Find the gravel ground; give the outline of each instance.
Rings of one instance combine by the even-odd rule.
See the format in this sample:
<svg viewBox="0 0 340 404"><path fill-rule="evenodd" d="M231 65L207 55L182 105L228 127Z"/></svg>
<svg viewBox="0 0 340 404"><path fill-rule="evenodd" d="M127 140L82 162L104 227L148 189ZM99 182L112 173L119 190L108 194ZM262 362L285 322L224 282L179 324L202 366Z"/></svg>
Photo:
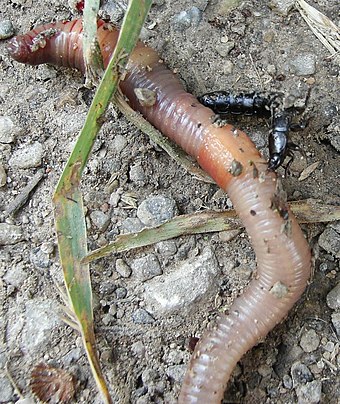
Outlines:
<svg viewBox="0 0 340 404"><path fill-rule="evenodd" d="M62 321L62 300L56 286L63 284L56 246L51 198L55 186L85 118L92 93L82 88L83 79L78 72L49 66L30 67L12 62L6 51L6 38L0 44L0 267L1 282L0 403L15 402L19 399L18 391L26 398L30 397L29 376L33 366L41 362L55 365L74 374L78 380L76 402L101 402L90 374L80 337ZM154 3L142 35L172 69L176 70L189 91L197 95L216 89L229 89L235 92L259 90L283 92L289 105L304 106L303 120L309 120L308 128L291 136L306 151L307 161L296 156L290 175L283 180L290 200L316 198L331 204L339 204L339 68L296 11L288 6L293 2L219 1L159 0ZM95 303L96 332L102 365L116 402L149 403L175 403L189 357L188 342L191 336L199 336L206 325L244 289L255 268L255 257L245 232L233 232L183 237L101 260L91 266ZM314 274L306 293L284 322L274 329L264 341L246 354L237 367L225 395L225 403L340 403L339 354L340 323L339 224L316 224L302 226L313 250L315 261ZM195 180L111 107L96 144L83 181L90 250L104 245L118 234L156 225L177 215L208 209L227 209L231 201L215 186ZM71 2L23 0L1 0L0 37L26 32L37 24L75 17ZM254 118L231 117L234 123L251 135L260 150L266 153L268 123ZM335 22L339 23L339 3L335 0L319 0L311 3ZM6 217L5 211L32 181L37 184L26 203L14 214ZM124 4L106 0L102 12L116 21L120 20ZM303 181L297 180L305 166L317 162L317 168ZM230 11L230 3L237 7Z"/></svg>

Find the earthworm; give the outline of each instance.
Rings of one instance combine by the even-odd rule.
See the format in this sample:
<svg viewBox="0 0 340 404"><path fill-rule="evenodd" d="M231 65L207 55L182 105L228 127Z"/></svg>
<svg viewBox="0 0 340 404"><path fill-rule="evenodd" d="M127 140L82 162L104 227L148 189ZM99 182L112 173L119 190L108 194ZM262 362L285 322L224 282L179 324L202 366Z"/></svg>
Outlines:
<svg viewBox="0 0 340 404"><path fill-rule="evenodd" d="M186 92L178 79L161 61L157 52L139 42L130 58L125 76L120 86L133 108L141 112L147 120L191 155L195 157L202 168L227 192L247 230L257 256L257 270L245 292L234 301L227 314L222 314L197 344L185 376L179 399L179 403L220 403L229 378L238 360L252 347L266 336L271 329L285 318L289 310L300 297L306 287L310 274L311 263L310 250L301 230L286 204L285 195L274 172L268 170L266 161L262 158L252 141L241 131L229 124L218 128L212 121L213 111L200 104L194 96ZM9 53L18 61L32 64L47 63L75 67L85 72L82 54L82 20L42 25L27 34L12 39L8 47ZM98 38L106 66L117 40L118 32L110 25L99 21L98 26ZM155 95L147 102L140 96L142 92Z"/></svg>

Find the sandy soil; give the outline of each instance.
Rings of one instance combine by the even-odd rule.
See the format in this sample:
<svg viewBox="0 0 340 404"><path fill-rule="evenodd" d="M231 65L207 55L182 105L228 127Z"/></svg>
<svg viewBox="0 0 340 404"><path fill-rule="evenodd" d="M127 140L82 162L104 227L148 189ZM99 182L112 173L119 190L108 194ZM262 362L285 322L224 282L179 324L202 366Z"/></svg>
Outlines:
<svg viewBox="0 0 340 404"><path fill-rule="evenodd" d="M10 143L0 143L0 160L7 174L7 184L0 188L0 211L4 211L41 166L45 168L45 176L23 208L9 220L2 212L1 220L18 226L22 235L17 243L0 247L1 293L1 324L0 363L3 371L0 375L0 402L14 402L18 399L4 370L6 365L23 397L30 397L29 375L33 366L40 362L52 363L75 374L79 381L76 402L100 402L78 335L60 320L62 301L55 284L63 284L54 233L51 195L84 119L92 93L81 89L83 80L78 72L47 66L31 67L12 62L6 52L6 41L0 41L0 115L11 118L15 135ZM244 1L229 13L224 7L228 2L180 0L176 2L156 1L148 18L144 35L169 66L177 71L189 91L197 95L216 89L281 91L297 104L304 103L310 86L311 92L303 115L309 119L308 129L291 135L293 140L307 152L307 164L321 161L316 170L304 181L297 180L306 165L306 161L298 158L293 163L291 175L283 180L290 200L313 198L334 204L339 202L339 156L334 144L339 101L339 69L296 11L282 17L267 2ZM183 371L189 358L188 340L191 335L199 335L221 306L227 304L244 288L255 265L255 258L246 235L241 233L226 243L219 234L182 237L175 240L176 256L169 256L166 249L153 246L101 260L92 265L96 326L101 362L116 402L151 403L175 403ZM319 244L319 237L327 227L324 223L302 226L315 254L315 272L307 292L285 321L273 330L267 338L242 359L226 392L225 402L260 403L338 403L340 394L339 368L340 364L339 343L331 318L336 312L328 306L326 296L340 282L337 244L326 252ZM114 110L110 109L84 177L83 188L89 227L89 248L93 249L112 239L126 217L136 217L136 207L150 195L164 195L175 200L180 215L206 209L223 209L229 202L215 185L204 184L187 173ZM116 259L120 258L129 264L136 258L155 253L165 274L174 270L176 260L184 261L201 254L209 246L214 252L221 270L215 289L194 304L170 315L155 316L153 323L139 323L131 316L143 305L143 282L133 275L124 277L116 272ZM0 20L10 19L18 33L24 33L36 24L73 17L75 13L67 3L55 0L46 3L33 0L1 0ZM233 122L250 134L261 150L266 153L268 127L266 122L252 118L232 117ZM17 168L11 159L21 149L37 143L42 144L42 157L29 168ZM193 5L200 11L200 20L184 29L172 19L181 12L190 10ZM113 173L117 173L116 188L125 196L114 209L110 208L110 194L105 187ZM337 0L319 1L312 4L337 23L339 8ZM99 229L89 217L96 210L109 215L109 224ZM131 167L141 166L145 177L131 176ZM302 69L312 60L312 73L299 71L303 54ZM303 391L306 386L309 391L315 391L315 401ZM106 2L107 9L112 10L112 2Z"/></svg>

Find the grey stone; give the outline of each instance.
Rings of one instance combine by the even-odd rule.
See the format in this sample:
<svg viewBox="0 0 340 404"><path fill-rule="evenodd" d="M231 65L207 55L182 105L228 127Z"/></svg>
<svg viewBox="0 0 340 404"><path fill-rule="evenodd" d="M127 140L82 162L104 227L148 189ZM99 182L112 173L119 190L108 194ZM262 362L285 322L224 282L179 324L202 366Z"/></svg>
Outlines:
<svg viewBox="0 0 340 404"><path fill-rule="evenodd" d="M5 39L9 38L14 35L14 28L12 22L9 20L3 20L1 21L0 22L0 39Z"/></svg>
<svg viewBox="0 0 340 404"><path fill-rule="evenodd" d="M23 240L24 240L24 237L21 227L16 225L5 223L0 223L0 245L6 245L15 244Z"/></svg>
<svg viewBox="0 0 340 404"><path fill-rule="evenodd" d="M183 263L178 264L176 269L170 273L146 283L145 287L144 298L147 309L153 314L160 316L174 312L190 305L209 292L212 293L217 287L215 279L217 275L220 271L218 263L212 250L208 247L201 255L187 260Z"/></svg>
<svg viewBox="0 0 340 404"><path fill-rule="evenodd" d="M51 266L51 262L49 258L49 254L44 253L39 246L36 248L32 249L30 253L30 260L34 267L40 269L45 269Z"/></svg>
<svg viewBox="0 0 340 404"><path fill-rule="evenodd" d="M159 377L159 375L157 371L156 370L147 368L142 373L141 377L144 385L146 385L146 386L156 381Z"/></svg>
<svg viewBox="0 0 340 404"><path fill-rule="evenodd" d="M81 348L77 347L77 348L72 349L63 356L62 361L64 365L69 365L78 361L83 354L83 352Z"/></svg>
<svg viewBox="0 0 340 404"><path fill-rule="evenodd" d="M316 404L320 402L322 397L322 382L318 380L314 380L314 381L306 383L305 385L301 385L296 388L296 392L298 400L297 404Z"/></svg>
<svg viewBox="0 0 340 404"><path fill-rule="evenodd" d="M340 308L340 283L338 283L327 295L326 300L327 304L331 309L335 310Z"/></svg>
<svg viewBox="0 0 340 404"><path fill-rule="evenodd" d="M143 309L137 309L132 315L133 322L139 324L149 324L154 323L155 320L150 313Z"/></svg>
<svg viewBox="0 0 340 404"><path fill-rule="evenodd" d="M183 364L184 365L175 365L169 366L166 370L166 374L172 379L180 383L181 382L183 381L184 375L186 371L187 366Z"/></svg>
<svg viewBox="0 0 340 404"><path fill-rule="evenodd" d="M228 41L230 42L218 44L215 49L216 49L217 53L222 57L226 57L235 46L235 42L233 41Z"/></svg>
<svg viewBox="0 0 340 404"><path fill-rule="evenodd" d="M111 281L102 281L99 286L99 290L101 294L105 295L109 295L113 293L116 289L116 285Z"/></svg>
<svg viewBox="0 0 340 404"><path fill-rule="evenodd" d="M331 254L337 256L335 257L340 258L340 235L333 227L329 225L320 236L318 241L320 246L325 250Z"/></svg>
<svg viewBox="0 0 340 404"><path fill-rule="evenodd" d="M116 298L119 299L124 299L126 297L127 293L127 289L123 287L118 287L115 291Z"/></svg>
<svg viewBox="0 0 340 404"><path fill-rule="evenodd" d="M172 25L174 29L180 32L183 32L192 26L197 26L201 20L202 18L202 13L200 9L194 6L189 9L190 10L184 11L183 11L175 15L172 20Z"/></svg>
<svg viewBox="0 0 340 404"><path fill-rule="evenodd" d="M117 151L115 152L119 153L126 147L128 143L126 138L124 136L120 135L116 135L113 141L113 148Z"/></svg>
<svg viewBox="0 0 340 404"><path fill-rule="evenodd" d="M9 165L13 168L17 168L24 169L36 167L40 166L42 161L43 153L43 147L41 143L37 142L27 145L26 145L20 149L16 150L13 154L9 161Z"/></svg>
<svg viewBox="0 0 340 404"><path fill-rule="evenodd" d="M160 266L159 262L157 258L154 254L149 254L143 257L135 259L131 262L131 267L135 277L141 281L149 280L157 276L162 274L162 270Z"/></svg>
<svg viewBox="0 0 340 404"><path fill-rule="evenodd" d="M320 343L320 339L318 335L314 329L310 329L302 334L300 341L300 345L305 352L309 353L314 351L318 348Z"/></svg>
<svg viewBox="0 0 340 404"><path fill-rule="evenodd" d="M112 313L108 313L104 315L102 319L103 324L107 326L114 323L115 320L114 315L110 314Z"/></svg>
<svg viewBox="0 0 340 404"><path fill-rule="evenodd" d="M13 388L8 378L3 376L1 377L0 378L0 402L2 403L9 402L13 397Z"/></svg>
<svg viewBox="0 0 340 404"><path fill-rule="evenodd" d="M333 313L331 316L332 323L339 338L340 336L340 313Z"/></svg>
<svg viewBox="0 0 340 404"><path fill-rule="evenodd" d="M56 69L50 66L46 65L39 65L36 71L36 78L42 81L46 81L54 78L57 77L57 73Z"/></svg>
<svg viewBox="0 0 340 404"><path fill-rule="evenodd" d="M293 9L295 1L296 0L271 0L269 3L269 7L278 14L283 16L287 16L289 12Z"/></svg>
<svg viewBox="0 0 340 404"><path fill-rule="evenodd" d="M313 380L313 377L311 372L307 366L302 363L298 361L298 362L293 363L292 367L291 368L291 374L294 388L299 385L301 384L305 384Z"/></svg>
<svg viewBox="0 0 340 404"><path fill-rule="evenodd" d="M7 175L4 167L2 163L0 163L0 187L2 187L6 185L7 181Z"/></svg>
<svg viewBox="0 0 340 404"><path fill-rule="evenodd" d="M137 216L141 221L144 224L149 227L153 227L159 225L164 222L169 220L174 217L177 212L176 204L174 200L161 195L150 197L143 201L139 206L137 210Z"/></svg>
<svg viewBox="0 0 340 404"><path fill-rule="evenodd" d="M116 270L122 277L127 278L131 275L132 271L130 267L125 261L121 259L117 259L116 262Z"/></svg>
<svg viewBox="0 0 340 404"><path fill-rule="evenodd" d="M97 227L99 231L104 232L107 228L110 222L110 216L99 210L94 210L96 211L92 211L90 214L91 221L95 227Z"/></svg>
<svg viewBox="0 0 340 404"><path fill-rule="evenodd" d="M20 130L17 128L13 121L9 117L5 116L0 116L0 143L3 143L8 144L13 142L16 135Z"/></svg>
<svg viewBox="0 0 340 404"><path fill-rule="evenodd" d="M225 17L229 15L232 10L238 7L241 1L239 0L220 0L218 4L219 8L218 9L218 14Z"/></svg>
<svg viewBox="0 0 340 404"><path fill-rule="evenodd" d="M140 220L139 218L129 218L131 217L127 218L122 222L121 229L123 233L136 233L141 231L144 227L144 226Z"/></svg>
<svg viewBox="0 0 340 404"><path fill-rule="evenodd" d="M177 247L175 242L172 240L164 240L166 241L162 241L156 244L156 251L162 255L168 257L173 256L175 255L177 251Z"/></svg>
<svg viewBox="0 0 340 404"><path fill-rule="evenodd" d="M292 389L293 385L293 383L292 378L288 375L284 375L283 378L283 386L287 389Z"/></svg>
<svg viewBox="0 0 340 404"><path fill-rule="evenodd" d="M316 65L316 59L314 54L307 54L303 55L299 55L294 58L290 61L290 69L295 75L302 76L311 75L315 73Z"/></svg>
<svg viewBox="0 0 340 404"><path fill-rule="evenodd" d="M131 166L129 172L129 177L132 182L136 183L140 183L145 181L145 171L140 163L138 163Z"/></svg>
<svg viewBox="0 0 340 404"><path fill-rule="evenodd" d="M41 351L41 348L48 343L53 328L59 324L61 320L56 310L56 304L54 300L50 299L35 298L26 302L25 309L25 323L21 340L21 349L25 352L33 353Z"/></svg>
<svg viewBox="0 0 340 404"><path fill-rule="evenodd" d="M11 266L13 267L8 267L8 270L4 276L4 281L5 281L7 285L11 285L17 288L21 288L20 287L28 277L28 273L18 266Z"/></svg>

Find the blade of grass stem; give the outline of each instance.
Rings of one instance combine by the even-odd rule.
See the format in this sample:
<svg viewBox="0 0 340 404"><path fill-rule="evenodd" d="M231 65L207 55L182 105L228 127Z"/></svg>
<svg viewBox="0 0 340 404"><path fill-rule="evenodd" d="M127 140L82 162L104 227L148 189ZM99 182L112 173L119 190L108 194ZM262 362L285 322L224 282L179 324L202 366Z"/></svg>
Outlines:
<svg viewBox="0 0 340 404"><path fill-rule="evenodd" d="M92 293L89 269L88 264L81 263L81 259L87 255L87 239L82 195L79 188L82 173L86 164L98 132L101 126L101 117L105 111L114 93L117 89L121 73L138 39L140 31L151 5L151 0L131 0L125 16L118 42L113 55L94 97L83 128L58 183L53 199L55 210L55 220L60 258L70 305L74 312L80 328L84 345L96 383L105 403L112 403L100 366L95 344L95 337L93 324Z"/></svg>
<svg viewBox="0 0 340 404"><path fill-rule="evenodd" d="M104 69L103 64L102 57L97 37L97 18L100 2L99 0L86 0L84 5L83 20L83 54L85 65L85 71L86 81L85 86L90 87L94 84L98 83L100 78L103 74Z"/></svg>
<svg viewBox="0 0 340 404"><path fill-rule="evenodd" d="M193 214L179 216L157 227L144 229L137 233L127 234L118 236L114 241L105 246L90 252L82 261L88 263L111 254L126 251L135 248L143 247L154 244L158 242L185 235L234 230L243 228L242 224L234 210L220 212L204 212ZM310 223L334 221L340 219L340 206L326 205L317 200L311 199L301 201L291 202L290 207L300 223Z"/></svg>

